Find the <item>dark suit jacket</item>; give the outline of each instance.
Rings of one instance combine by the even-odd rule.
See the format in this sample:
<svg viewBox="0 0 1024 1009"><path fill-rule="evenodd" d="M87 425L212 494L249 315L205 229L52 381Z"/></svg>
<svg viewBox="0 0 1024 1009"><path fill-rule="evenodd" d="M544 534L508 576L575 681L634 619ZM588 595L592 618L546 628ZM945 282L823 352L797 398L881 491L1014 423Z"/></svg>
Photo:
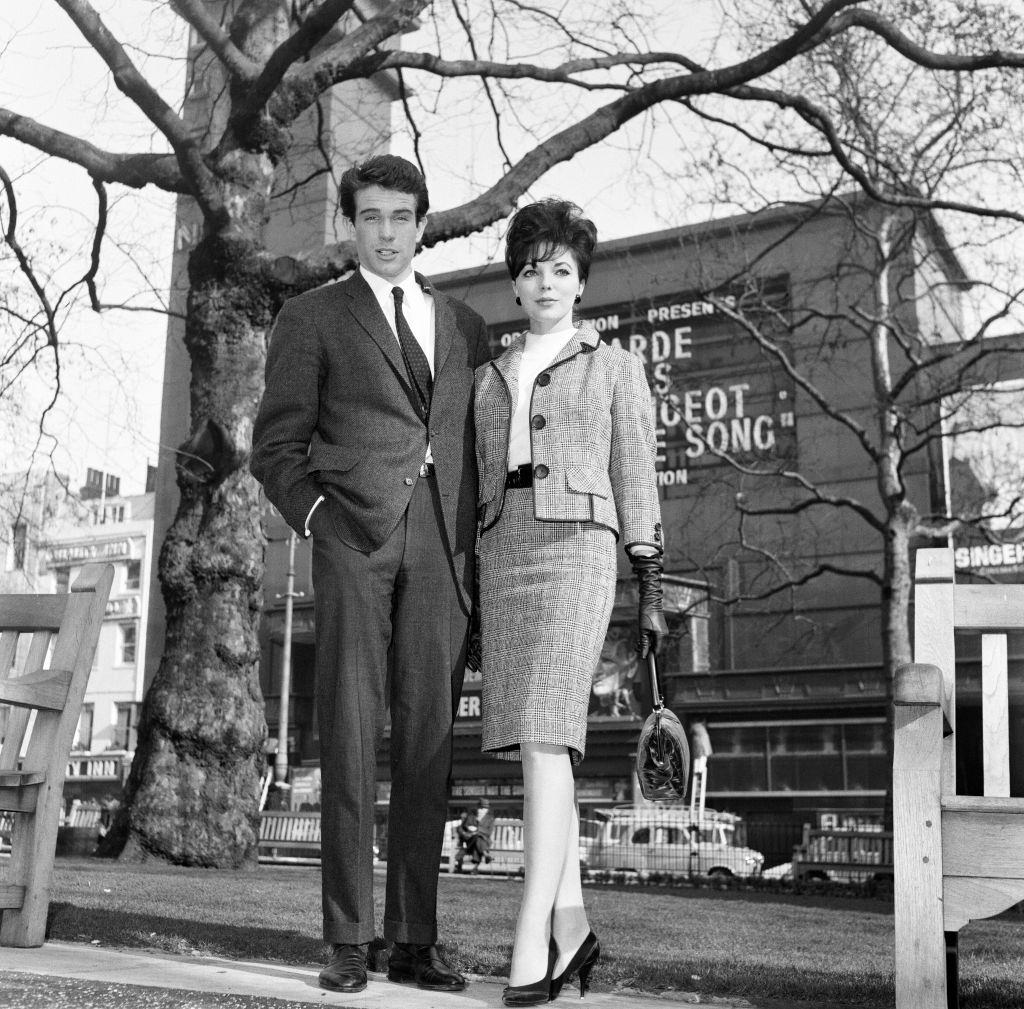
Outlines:
<svg viewBox="0 0 1024 1009"><path fill-rule="evenodd" d="M357 271L350 279L302 294L284 303L272 330L266 368L266 388L254 427L251 470L290 526L302 536L307 515L321 493L336 534L348 545L365 552L379 548L392 532L408 505L426 449L428 430L418 413L397 340L366 281ZM435 328L434 380L429 435L453 568L468 609L476 519L476 474L472 411L474 369L491 358L483 319L465 305L433 289Z"/></svg>

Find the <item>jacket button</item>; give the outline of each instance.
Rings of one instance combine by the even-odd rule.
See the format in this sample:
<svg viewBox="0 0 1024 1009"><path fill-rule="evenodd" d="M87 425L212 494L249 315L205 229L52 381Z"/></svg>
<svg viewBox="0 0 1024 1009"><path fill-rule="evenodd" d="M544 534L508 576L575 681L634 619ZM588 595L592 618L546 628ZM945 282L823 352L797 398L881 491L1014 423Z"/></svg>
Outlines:
<svg viewBox="0 0 1024 1009"><path fill-rule="evenodd" d="M549 474L549 469L543 464L539 464L534 467L533 474L535 479L545 479Z"/></svg>
<svg viewBox="0 0 1024 1009"><path fill-rule="evenodd" d="M412 478L408 477L404 478L404 480L405 486L412 486L414 482Z"/></svg>
<svg viewBox="0 0 1024 1009"><path fill-rule="evenodd" d="M537 380L537 384L542 387L547 386L551 381L551 376L548 372L543 372L538 376Z"/></svg>
<svg viewBox="0 0 1024 1009"><path fill-rule="evenodd" d="M535 415L530 422L533 429L538 430L544 428L546 424L546 418L542 415Z"/></svg>

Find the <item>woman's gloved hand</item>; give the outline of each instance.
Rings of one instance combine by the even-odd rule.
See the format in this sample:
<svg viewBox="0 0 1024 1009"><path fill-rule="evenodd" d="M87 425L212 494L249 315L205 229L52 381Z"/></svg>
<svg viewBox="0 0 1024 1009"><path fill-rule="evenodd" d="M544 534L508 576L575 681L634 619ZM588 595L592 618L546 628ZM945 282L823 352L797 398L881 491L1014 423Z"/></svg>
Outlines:
<svg viewBox="0 0 1024 1009"><path fill-rule="evenodd" d="M661 554L648 555L630 552L629 559L638 580L639 592L638 636L637 649L641 658L645 658L651 650L657 651L659 644L668 634L663 608L663 597L662 578L663 566Z"/></svg>

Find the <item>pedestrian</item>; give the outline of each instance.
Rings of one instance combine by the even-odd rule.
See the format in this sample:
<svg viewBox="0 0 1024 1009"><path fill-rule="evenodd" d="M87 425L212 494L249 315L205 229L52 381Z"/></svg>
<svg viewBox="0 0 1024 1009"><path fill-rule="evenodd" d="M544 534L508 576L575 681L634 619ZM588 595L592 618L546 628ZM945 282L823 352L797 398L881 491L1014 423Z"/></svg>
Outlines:
<svg viewBox="0 0 1024 1009"><path fill-rule="evenodd" d="M387 978L433 990L460 991L466 982L437 949L437 880L447 807L454 713L461 692L474 573L476 471L472 427L473 369L490 358L483 320L468 307L434 289L411 265L426 224L428 189L419 170L403 158L381 154L345 171L340 182L340 208L353 226L359 266L349 279L301 294L283 304L274 325L266 365L266 388L254 428L251 470L295 532L312 538L312 574L315 597L316 685L322 772L323 937L332 945L331 961L319 977L322 987L347 993L365 989L367 946L375 936L372 857L377 747L387 704L391 714L391 790L383 937L393 943Z"/></svg>
<svg viewBox="0 0 1024 1009"><path fill-rule="evenodd" d="M519 209L508 227L506 258L515 297L529 319L529 332L518 335L500 357L478 369L475 403L481 515L480 584L482 647L482 747L499 758L521 761L524 783L524 890L515 933L506 1005L534 1005L555 997L572 974L578 974L582 994L600 950L583 905L578 855L579 819L572 769L584 756L589 695L615 598L617 542L620 538L640 579L639 648L644 655L667 632L661 607L662 534L655 471L655 445L652 400L639 359L602 342L593 327L572 320L585 288L596 239L596 228L573 203L549 199Z"/></svg>

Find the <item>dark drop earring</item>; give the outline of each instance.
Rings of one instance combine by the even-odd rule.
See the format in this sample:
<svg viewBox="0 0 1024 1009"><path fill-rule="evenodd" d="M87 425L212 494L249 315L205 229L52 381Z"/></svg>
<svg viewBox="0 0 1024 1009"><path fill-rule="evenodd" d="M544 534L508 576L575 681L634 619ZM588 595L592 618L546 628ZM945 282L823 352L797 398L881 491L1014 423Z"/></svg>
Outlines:
<svg viewBox="0 0 1024 1009"><path fill-rule="evenodd" d="M575 304L577 304L581 303L581 295L578 294L575 298Z"/></svg>
<svg viewBox="0 0 1024 1009"><path fill-rule="evenodd" d="M517 296L515 299L516 304L520 306L522 305L521 298Z"/></svg>

